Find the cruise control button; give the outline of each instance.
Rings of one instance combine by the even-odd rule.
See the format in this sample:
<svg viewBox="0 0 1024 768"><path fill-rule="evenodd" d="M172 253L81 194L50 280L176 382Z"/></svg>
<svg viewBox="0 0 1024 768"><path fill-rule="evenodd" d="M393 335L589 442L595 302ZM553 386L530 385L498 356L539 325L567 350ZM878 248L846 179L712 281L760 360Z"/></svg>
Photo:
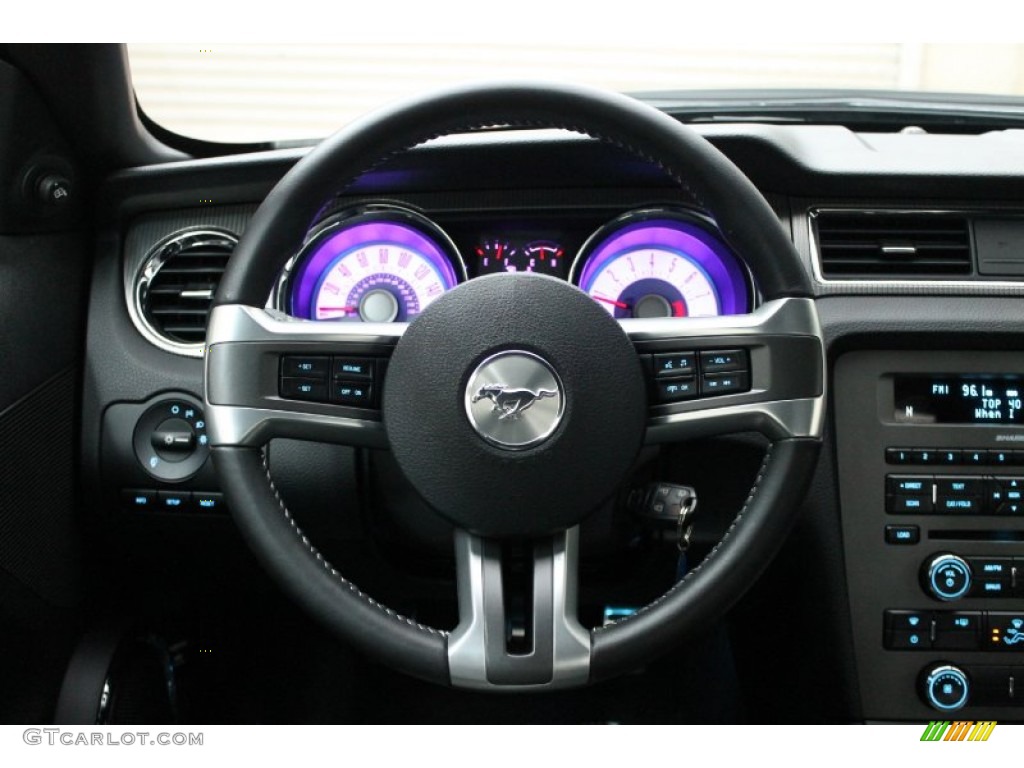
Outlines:
<svg viewBox="0 0 1024 768"><path fill-rule="evenodd" d="M695 376L677 379L662 379L655 382L658 400L665 403L688 399L696 397L698 393L696 380Z"/></svg>
<svg viewBox="0 0 1024 768"><path fill-rule="evenodd" d="M296 377L318 379L327 379L330 362L330 358L325 356L283 356L282 361L281 373L282 377Z"/></svg>
<svg viewBox="0 0 1024 768"><path fill-rule="evenodd" d="M744 371L734 373L707 375L702 376L701 383L701 394L709 396L748 391L750 387L749 382L749 373Z"/></svg>
<svg viewBox="0 0 1024 768"><path fill-rule="evenodd" d="M728 350L726 351L706 351L700 353L701 371L706 374L746 370L748 367L746 350Z"/></svg>
<svg viewBox="0 0 1024 768"><path fill-rule="evenodd" d="M371 386L366 382L357 382L337 381L332 384L332 401L339 403L357 406L368 407L371 403Z"/></svg>
<svg viewBox="0 0 1024 768"><path fill-rule="evenodd" d="M283 398L323 402L327 400L327 385L325 381L305 378L283 378L280 383L280 393Z"/></svg>
<svg viewBox="0 0 1024 768"><path fill-rule="evenodd" d="M335 378L350 379L369 379L373 378L374 372L374 363L373 359L349 357L335 357L333 364L333 375Z"/></svg>

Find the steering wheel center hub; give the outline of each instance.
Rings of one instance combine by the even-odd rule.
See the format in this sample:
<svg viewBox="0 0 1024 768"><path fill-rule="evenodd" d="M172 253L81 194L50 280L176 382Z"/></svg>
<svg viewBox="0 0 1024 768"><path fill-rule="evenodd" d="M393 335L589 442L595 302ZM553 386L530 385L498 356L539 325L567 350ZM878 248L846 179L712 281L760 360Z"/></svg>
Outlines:
<svg viewBox="0 0 1024 768"><path fill-rule="evenodd" d="M543 442L557 429L564 412L564 386L553 368L542 358L530 352L519 350L496 353L482 362L470 377L465 394L466 412L472 426L484 440L497 447L513 450L527 449Z"/></svg>
<svg viewBox="0 0 1024 768"><path fill-rule="evenodd" d="M580 290L554 278L530 274L506 274L477 278L436 299L409 327L397 345L387 370L382 409L390 446L405 475L428 503L458 526L486 536L537 536L572 527L611 495L628 472L642 442L646 418L645 386L637 353L617 322Z"/></svg>

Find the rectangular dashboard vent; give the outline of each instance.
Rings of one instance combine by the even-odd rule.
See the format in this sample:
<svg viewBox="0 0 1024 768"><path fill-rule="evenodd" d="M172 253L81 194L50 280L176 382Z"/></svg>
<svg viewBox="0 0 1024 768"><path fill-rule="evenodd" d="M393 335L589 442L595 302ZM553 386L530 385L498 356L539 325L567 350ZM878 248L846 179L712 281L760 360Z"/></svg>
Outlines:
<svg viewBox="0 0 1024 768"><path fill-rule="evenodd" d="M972 274L973 266L969 221L964 215L926 212L820 211L815 216L815 231L823 276L827 278L927 278L940 279Z"/></svg>

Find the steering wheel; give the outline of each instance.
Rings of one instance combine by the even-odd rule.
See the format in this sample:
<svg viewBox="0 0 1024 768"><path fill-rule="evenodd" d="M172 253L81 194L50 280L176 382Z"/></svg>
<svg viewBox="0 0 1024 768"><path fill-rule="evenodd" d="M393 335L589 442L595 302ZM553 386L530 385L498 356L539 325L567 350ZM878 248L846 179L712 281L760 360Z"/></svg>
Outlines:
<svg viewBox="0 0 1024 768"><path fill-rule="evenodd" d="M744 593L775 554L792 523L818 454L824 413L824 358L821 332L807 274L775 214L749 180L704 138L657 110L624 96L583 88L511 84L461 88L399 105L358 121L319 144L281 179L255 214L223 276L209 324L205 374L207 423L215 466L237 525L260 560L294 598L354 647L401 671L437 683L477 689L542 689L580 686L632 670L718 617ZM523 273L476 278L437 298L411 323L337 323L300 320L264 308L285 257L296 253L324 205L344 186L381 161L438 136L494 125L570 129L613 144L657 165L691 193L749 268L764 300L753 313L738 316L615 320L578 288L553 278ZM576 619L578 525L623 483L642 445L738 431L760 431L770 442L752 490L726 534L699 565L655 602L608 626L587 630ZM454 523L459 623L451 633L417 623L379 603L348 580L306 538L272 484L263 449L275 436L390 449L415 490L440 514ZM744 349L749 359L750 391L667 405L649 403L641 357L657 352ZM380 411L287 399L279 396L279 370L285 355L338 355L385 360L374 385L383 391ZM506 644L501 544L511 538L533 542L532 651L510 654ZM494 386L520 390L520 401L496 403Z"/></svg>

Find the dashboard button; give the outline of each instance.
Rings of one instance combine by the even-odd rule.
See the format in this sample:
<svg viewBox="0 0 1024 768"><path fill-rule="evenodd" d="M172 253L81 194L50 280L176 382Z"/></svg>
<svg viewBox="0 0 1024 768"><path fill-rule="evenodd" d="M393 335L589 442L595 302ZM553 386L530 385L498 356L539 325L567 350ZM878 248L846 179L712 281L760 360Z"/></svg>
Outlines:
<svg viewBox="0 0 1024 768"><path fill-rule="evenodd" d="M962 453L960 450L950 449L939 449L937 452L937 459L936 463L943 465L952 466L962 464Z"/></svg>
<svg viewBox="0 0 1024 768"><path fill-rule="evenodd" d="M281 377L298 377L320 379L326 379L330 365L330 358L325 356L282 356Z"/></svg>
<svg viewBox="0 0 1024 768"><path fill-rule="evenodd" d="M907 630L894 630L887 633L886 644L886 648L892 650L922 650L931 648L931 643L928 629L924 629L919 631Z"/></svg>
<svg viewBox="0 0 1024 768"><path fill-rule="evenodd" d="M333 375L335 378L350 379L372 379L374 375L374 363L373 359L349 357L335 357L333 364Z"/></svg>
<svg viewBox="0 0 1024 768"><path fill-rule="evenodd" d="M986 465L988 460L987 451L983 450L964 450L962 453L962 464L970 466L979 466Z"/></svg>
<svg viewBox="0 0 1024 768"><path fill-rule="evenodd" d="M748 391L750 387L749 382L749 374L745 370L733 373L708 375L701 376L701 394L709 396Z"/></svg>
<svg viewBox="0 0 1024 768"><path fill-rule="evenodd" d="M886 630L901 630L930 633L932 617L931 612L888 609L884 612L884 618Z"/></svg>
<svg viewBox="0 0 1024 768"><path fill-rule="evenodd" d="M698 395L696 377L686 377L686 378L668 379L657 380L655 384L657 392L657 399L661 402L673 402L692 398Z"/></svg>
<svg viewBox="0 0 1024 768"><path fill-rule="evenodd" d="M136 489L124 489L121 493L122 503L125 509L133 511L152 511L156 506L157 495L154 490Z"/></svg>
<svg viewBox="0 0 1024 768"><path fill-rule="evenodd" d="M658 354L653 356L655 374L659 377L676 376L692 374L696 373L696 357L694 352L684 352L680 353Z"/></svg>
<svg viewBox="0 0 1024 768"><path fill-rule="evenodd" d="M979 646L982 617L981 613L977 611L963 611L961 612L936 612L933 617L934 625L933 648L947 650L977 650Z"/></svg>
<svg viewBox="0 0 1024 768"><path fill-rule="evenodd" d="M192 492L192 499L193 508L198 512L211 513L221 513L226 511L226 504L222 493L216 492L205 493L203 492Z"/></svg>
<svg viewBox="0 0 1024 768"><path fill-rule="evenodd" d="M1013 452L1004 450L989 450L987 453L987 463L992 466L1010 466L1014 464L1013 459Z"/></svg>
<svg viewBox="0 0 1024 768"><path fill-rule="evenodd" d="M963 496L942 494L938 494L935 503L935 512L943 514L977 514L981 513L983 507L982 502L982 497L972 496Z"/></svg>
<svg viewBox="0 0 1024 768"><path fill-rule="evenodd" d="M1019 515L1024 513L1024 503L1018 502L1004 502L995 507L995 514L1002 515Z"/></svg>
<svg viewBox="0 0 1024 768"><path fill-rule="evenodd" d="M985 490L985 479L981 477L936 476L935 481L936 491L939 496L981 496Z"/></svg>
<svg viewBox="0 0 1024 768"><path fill-rule="evenodd" d="M885 459L887 464L907 464L911 463L911 454L909 449L889 447L885 449Z"/></svg>
<svg viewBox="0 0 1024 768"><path fill-rule="evenodd" d="M974 692L973 703L982 706L986 705L995 706L1010 704L1015 698L1016 686L1011 684L1011 677L1015 676L1018 685L1024 675L1020 674L1020 669L1004 666L986 666L970 667L971 678L974 683ZM1016 697L1018 700L1022 694L1018 693Z"/></svg>
<svg viewBox="0 0 1024 768"><path fill-rule="evenodd" d="M323 402L327 400L327 383L316 379L302 378L282 378L280 384L280 393L282 397L292 399Z"/></svg>
<svg viewBox="0 0 1024 768"><path fill-rule="evenodd" d="M987 627L985 647L993 650L1020 651L1024 650L1024 613L989 611L987 615Z"/></svg>
<svg viewBox="0 0 1024 768"><path fill-rule="evenodd" d="M160 491L158 494L158 502L157 509L169 512L183 512L190 511L191 493L187 491Z"/></svg>
<svg viewBox="0 0 1024 768"><path fill-rule="evenodd" d="M332 385L331 398L333 402L364 407L369 407L371 403L371 396L372 390L370 384L364 381L351 382L347 381L335 381Z"/></svg>
<svg viewBox="0 0 1024 768"><path fill-rule="evenodd" d="M886 480L887 493L931 494L933 478L931 475L887 475Z"/></svg>
<svg viewBox="0 0 1024 768"><path fill-rule="evenodd" d="M726 351L706 351L700 353L700 363L702 372L706 374L746 370L748 366L746 350L728 350Z"/></svg>
<svg viewBox="0 0 1024 768"><path fill-rule="evenodd" d="M904 513L912 514L931 513L933 508L932 505L931 493L926 495L898 494L888 496L886 502L886 512L893 513L899 514Z"/></svg>
<svg viewBox="0 0 1024 768"><path fill-rule="evenodd" d="M918 526L914 525L885 525L885 540L888 544L901 545L910 545L917 544L920 539L920 531Z"/></svg>
<svg viewBox="0 0 1024 768"><path fill-rule="evenodd" d="M915 464L920 464L925 465L938 463L939 450L933 449L919 449L910 449L910 463Z"/></svg>

